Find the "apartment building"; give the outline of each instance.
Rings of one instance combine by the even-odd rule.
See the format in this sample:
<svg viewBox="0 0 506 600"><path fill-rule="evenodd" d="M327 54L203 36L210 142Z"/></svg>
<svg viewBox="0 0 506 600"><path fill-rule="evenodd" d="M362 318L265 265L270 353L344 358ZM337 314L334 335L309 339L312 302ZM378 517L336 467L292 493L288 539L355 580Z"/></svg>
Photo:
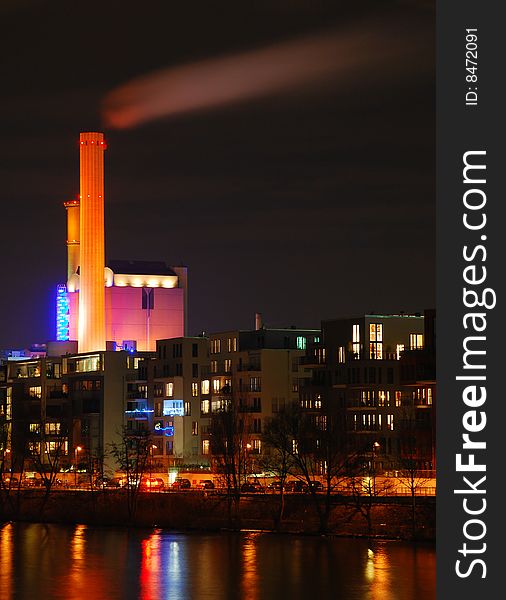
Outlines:
<svg viewBox="0 0 506 600"><path fill-rule="evenodd" d="M421 314L371 315L331 320L322 322L322 337L320 342L309 347L303 362L314 370L312 379L301 391L301 406L305 410L323 414L332 414L341 427L342 435L346 436L350 452L360 453L374 461L377 472L400 469L408 450L408 442L419 469L430 470L434 468L434 437L432 433L434 423L435 373L423 380L407 376L411 362L420 368L422 356L430 356L432 352L424 347L427 336L425 319Z"/></svg>

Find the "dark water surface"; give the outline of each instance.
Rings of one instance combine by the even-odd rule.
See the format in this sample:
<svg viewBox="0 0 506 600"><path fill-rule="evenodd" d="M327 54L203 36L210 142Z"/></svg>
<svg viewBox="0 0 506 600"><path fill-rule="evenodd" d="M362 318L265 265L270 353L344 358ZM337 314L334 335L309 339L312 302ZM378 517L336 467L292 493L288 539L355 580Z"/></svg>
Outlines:
<svg viewBox="0 0 506 600"><path fill-rule="evenodd" d="M435 598L435 547L427 545L414 545L402 542L375 542L372 546L366 540L279 535L258 533L177 533L161 530L105 528L16 523L4 525L0 530L0 599L47 600L59 599L80 600L117 600L127 599L156 600L181 599L309 600L332 599L355 600L428 600Z"/></svg>

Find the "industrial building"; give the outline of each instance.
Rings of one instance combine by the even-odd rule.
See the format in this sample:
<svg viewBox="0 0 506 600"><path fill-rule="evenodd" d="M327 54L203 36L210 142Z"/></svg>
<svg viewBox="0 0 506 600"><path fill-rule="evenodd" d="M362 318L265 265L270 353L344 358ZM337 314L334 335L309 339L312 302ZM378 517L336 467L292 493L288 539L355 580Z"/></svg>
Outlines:
<svg viewBox="0 0 506 600"><path fill-rule="evenodd" d="M111 260L106 263L105 253L104 202L104 155L106 144L102 133L88 132L80 134L80 193L78 198L64 203L67 213L67 281L57 287L57 341L78 341L78 351L82 353L117 349L151 351L156 350L156 340L184 336L187 332L187 268L182 266L170 267L163 262L152 262L129 260Z"/></svg>

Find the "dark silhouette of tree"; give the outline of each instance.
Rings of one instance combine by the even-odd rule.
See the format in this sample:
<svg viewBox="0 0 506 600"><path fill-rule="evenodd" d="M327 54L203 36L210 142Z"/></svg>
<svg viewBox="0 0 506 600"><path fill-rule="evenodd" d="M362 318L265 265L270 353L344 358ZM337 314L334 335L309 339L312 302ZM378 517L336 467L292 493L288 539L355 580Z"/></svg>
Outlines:
<svg viewBox="0 0 506 600"><path fill-rule="evenodd" d="M417 410L415 406L406 406L403 410L399 421L401 452L398 463L398 469L396 472L396 478L403 487L407 488L411 497L411 535L414 540L417 536L416 500L420 490L430 479L424 471L420 468L420 464L423 454L421 451L421 440L424 434L424 423L417 422Z"/></svg>
<svg viewBox="0 0 506 600"><path fill-rule="evenodd" d="M54 485L57 481L62 466L68 463L68 433L63 423L58 423L58 429L54 431L47 429L56 424L50 421L43 420L40 424L40 432L36 438L27 438L26 443L28 459L40 477L42 481L44 489L44 493L40 509L41 515L45 507L49 498Z"/></svg>
<svg viewBox="0 0 506 600"><path fill-rule="evenodd" d="M264 453L260 461L261 465L265 471L273 473L279 485L279 507L275 519L275 526L277 529L283 519L285 503L285 485L287 477L294 467L293 456L293 441L290 435L290 413L283 408L275 417L271 419L265 424L262 439L264 446Z"/></svg>
<svg viewBox="0 0 506 600"><path fill-rule="evenodd" d="M134 518L137 507L140 483L143 475L145 474L150 454L151 437L148 431L143 429L137 430L128 430L124 427L120 434L120 442L113 442L109 444L110 454L115 460L121 471L125 473L126 481L124 487L127 505L128 517L130 521Z"/></svg>
<svg viewBox="0 0 506 600"><path fill-rule="evenodd" d="M241 413L239 403L235 402L231 395L225 395L222 400L220 409L214 411L211 418L210 433L211 451L215 468L223 482L227 492L229 519L232 526L240 527L239 508L242 483L247 482L248 470L250 463L250 450L248 446L250 440L249 429L249 420L247 414Z"/></svg>
<svg viewBox="0 0 506 600"><path fill-rule="evenodd" d="M318 515L321 533L327 532L333 502L332 493L339 484L347 475L349 459L346 434L339 416L320 411L316 412L307 412L297 404L292 404L276 415L268 426L273 433L267 443L281 457L287 454L288 473L303 482L307 488ZM315 482L322 480L325 482L323 493L318 490Z"/></svg>

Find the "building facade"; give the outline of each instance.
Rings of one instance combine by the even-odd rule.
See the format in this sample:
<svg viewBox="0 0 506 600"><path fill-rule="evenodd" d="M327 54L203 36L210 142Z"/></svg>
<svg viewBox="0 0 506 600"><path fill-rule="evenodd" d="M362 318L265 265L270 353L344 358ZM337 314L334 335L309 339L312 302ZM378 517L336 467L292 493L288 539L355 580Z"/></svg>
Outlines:
<svg viewBox="0 0 506 600"><path fill-rule="evenodd" d="M375 472L388 472L401 470L409 461L420 470L431 471L434 467L435 372L423 379L408 374L410 363L420 365L421 357L431 355L425 347L426 325L423 315L395 315L365 315L355 318L337 319L322 322L322 341L309 348L304 363L313 369L312 381L301 390L301 406L304 410L318 414L331 414L340 425L341 435L345 436L349 454L365 457L374 465Z"/></svg>

